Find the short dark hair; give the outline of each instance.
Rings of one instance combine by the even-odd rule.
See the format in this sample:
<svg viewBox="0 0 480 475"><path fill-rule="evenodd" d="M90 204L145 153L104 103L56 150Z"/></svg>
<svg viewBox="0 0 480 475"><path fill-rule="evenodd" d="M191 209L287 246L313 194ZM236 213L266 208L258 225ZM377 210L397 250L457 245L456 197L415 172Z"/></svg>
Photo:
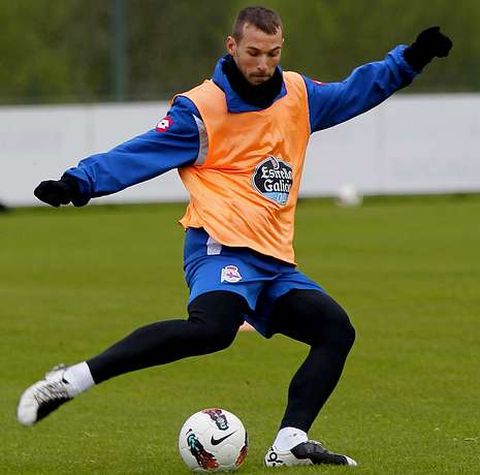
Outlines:
<svg viewBox="0 0 480 475"><path fill-rule="evenodd" d="M234 22L231 36L237 41L241 40L243 36L243 28L246 23L251 24L265 33L272 35L276 34L279 28L283 31L283 24L279 14L272 10L261 6L251 6L243 9L239 12Z"/></svg>

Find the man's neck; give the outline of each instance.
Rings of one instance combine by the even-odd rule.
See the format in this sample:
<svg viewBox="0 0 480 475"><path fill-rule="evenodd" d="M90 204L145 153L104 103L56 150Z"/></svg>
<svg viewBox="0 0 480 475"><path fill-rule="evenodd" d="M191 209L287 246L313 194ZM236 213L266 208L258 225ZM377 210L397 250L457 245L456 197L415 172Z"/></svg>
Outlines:
<svg viewBox="0 0 480 475"><path fill-rule="evenodd" d="M276 98L281 92L283 81L282 75L279 68L276 69L274 75L262 84L256 85L250 84L238 68L232 56L228 55L223 63L222 68L233 90L246 102L251 105L262 108L267 108L271 106Z"/></svg>

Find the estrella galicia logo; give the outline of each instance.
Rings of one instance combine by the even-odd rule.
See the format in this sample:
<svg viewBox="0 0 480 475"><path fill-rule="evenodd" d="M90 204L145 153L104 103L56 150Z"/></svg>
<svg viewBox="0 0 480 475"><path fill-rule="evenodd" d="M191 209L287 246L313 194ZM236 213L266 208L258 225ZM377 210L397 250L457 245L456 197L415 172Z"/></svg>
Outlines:
<svg viewBox="0 0 480 475"><path fill-rule="evenodd" d="M282 160L270 155L264 160L257 165L252 180L253 185L258 192L267 198L274 201L280 205L285 205L288 199L290 190L293 182L293 172L291 166Z"/></svg>

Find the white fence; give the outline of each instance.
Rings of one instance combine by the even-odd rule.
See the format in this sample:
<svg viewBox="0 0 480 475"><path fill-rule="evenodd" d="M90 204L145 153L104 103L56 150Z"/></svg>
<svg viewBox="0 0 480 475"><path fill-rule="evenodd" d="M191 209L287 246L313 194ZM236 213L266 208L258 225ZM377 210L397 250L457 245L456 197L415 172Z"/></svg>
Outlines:
<svg viewBox="0 0 480 475"><path fill-rule="evenodd" d="M480 95L459 94L455 95L400 95L392 98L372 111L344 124L313 135L309 148L301 192L303 196L334 196L342 186L351 185L363 194L470 192L480 191ZM168 103L129 103L64 106L0 107L0 201L10 206L39 204L31 192L42 179L58 179L64 170L88 155L107 150L133 136L152 128L168 109ZM95 202L140 202L185 200L187 195L175 171Z"/></svg>

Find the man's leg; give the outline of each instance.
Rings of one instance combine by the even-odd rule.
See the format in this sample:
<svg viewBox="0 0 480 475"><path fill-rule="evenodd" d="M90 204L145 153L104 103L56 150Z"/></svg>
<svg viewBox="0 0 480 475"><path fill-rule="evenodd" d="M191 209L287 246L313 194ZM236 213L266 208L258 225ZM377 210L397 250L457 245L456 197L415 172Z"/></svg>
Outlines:
<svg viewBox="0 0 480 475"><path fill-rule="evenodd" d="M223 291L214 291L200 295L189 304L189 320L169 320L151 324L138 329L105 351L93 358L69 368L63 368L50 372L46 378L29 387L21 396L17 410L17 418L23 425L33 425L61 405L87 389L93 384L97 384L116 376L140 369L172 362L186 357L207 354L227 348L232 342L248 310L248 305L243 297L235 293Z"/></svg>
<svg viewBox="0 0 480 475"><path fill-rule="evenodd" d="M232 292L218 291L213 291L201 295L191 302L188 308L189 316L188 320L170 320L162 321L145 326L138 329L99 355L87 361L94 380L97 384L113 377L129 372L149 367L172 362L187 357L212 353L227 348L232 343L248 309L247 305L243 297Z"/></svg>
<svg viewBox="0 0 480 475"><path fill-rule="evenodd" d="M272 318L275 323L275 331L302 342L310 345L309 354L294 376L289 386L288 403L281 427L294 426L308 432L319 412L335 388L343 370L346 359L355 339L355 332L345 311L328 295L319 291L303 290L292 290L277 300Z"/></svg>
<svg viewBox="0 0 480 475"><path fill-rule="evenodd" d="M330 452L317 443L308 442L307 433L318 414L337 384L343 369L346 358L354 342L355 333L346 313L333 299L323 292L314 290L292 290L275 301L271 319L273 332L282 334L310 345L310 350L305 360L295 374L289 386L287 407L276 439L265 459L265 463L270 466L296 464L300 461L306 464L326 463L354 465L354 461L348 457Z"/></svg>

